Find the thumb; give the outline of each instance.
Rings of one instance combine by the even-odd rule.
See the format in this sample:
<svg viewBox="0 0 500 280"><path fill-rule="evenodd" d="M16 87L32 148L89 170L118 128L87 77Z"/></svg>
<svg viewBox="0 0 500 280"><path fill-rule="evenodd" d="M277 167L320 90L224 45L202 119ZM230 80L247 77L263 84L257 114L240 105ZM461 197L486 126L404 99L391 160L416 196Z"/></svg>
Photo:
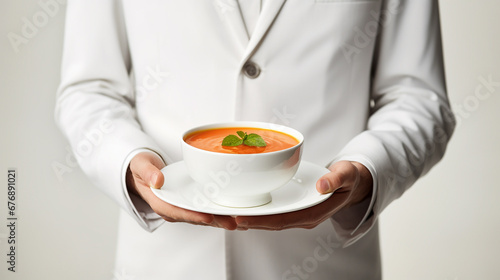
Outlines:
<svg viewBox="0 0 500 280"><path fill-rule="evenodd" d="M317 181L316 186L317 191L321 194L325 194L333 192L333 188L332 188L330 183L326 175L325 175Z"/></svg>
<svg viewBox="0 0 500 280"><path fill-rule="evenodd" d="M344 186L352 180L352 172L355 172L355 168L350 162L346 161L340 161L330 166L331 172L327 173L318 180L316 184L316 188L319 193L324 194L330 193L336 191Z"/></svg>
<svg viewBox="0 0 500 280"><path fill-rule="evenodd" d="M143 182L143 183L149 187L157 188L158 189L162 187L164 183L164 178L163 174L160 169L164 167L165 165L163 161L159 156L154 153L150 152L143 152L135 156L130 163L130 167L131 171L136 178L140 178Z"/></svg>
<svg viewBox="0 0 500 280"><path fill-rule="evenodd" d="M164 182L164 176L160 169L159 169L155 166L152 167L152 168L147 171L150 174L148 182L148 186L156 189L160 189L163 186Z"/></svg>

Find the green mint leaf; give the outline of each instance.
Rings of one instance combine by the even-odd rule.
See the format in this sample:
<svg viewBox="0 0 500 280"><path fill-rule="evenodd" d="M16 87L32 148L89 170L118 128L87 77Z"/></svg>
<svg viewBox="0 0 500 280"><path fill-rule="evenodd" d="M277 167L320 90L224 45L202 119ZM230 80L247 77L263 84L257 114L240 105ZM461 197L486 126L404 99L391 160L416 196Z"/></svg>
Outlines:
<svg viewBox="0 0 500 280"><path fill-rule="evenodd" d="M243 142L244 141L235 135L229 135L225 137L222 142L222 146L238 146L242 144Z"/></svg>
<svg viewBox="0 0 500 280"><path fill-rule="evenodd" d="M244 141L246 139L247 135L248 134L242 131L237 131L237 133Z"/></svg>
<svg viewBox="0 0 500 280"><path fill-rule="evenodd" d="M266 145L266 143L261 136L257 135L259 134L251 133L253 134L249 134L243 142L244 144L248 146L265 147Z"/></svg>

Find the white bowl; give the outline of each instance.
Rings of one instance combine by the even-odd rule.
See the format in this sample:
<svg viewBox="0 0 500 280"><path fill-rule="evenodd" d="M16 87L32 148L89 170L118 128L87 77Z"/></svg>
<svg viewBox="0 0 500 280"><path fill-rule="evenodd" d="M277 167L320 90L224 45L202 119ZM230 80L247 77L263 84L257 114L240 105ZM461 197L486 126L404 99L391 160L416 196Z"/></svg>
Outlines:
<svg viewBox="0 0 500 280"><path fill-rule="evenodd" d="M189 130L183 134L182 148L183 156L188 172L192 179L199 184L200 189L207 198L220 205L232 207L252 207L261 205L271 202L270 192L284 185L293 178L300 164L304 136L296 130L288 127L269 123L257 122L226 122L200 126ZM251 154L230 154L207 151L191 146L184 141L187 136L195 132L204 130L230 127L241 127L269 129L281 132L292 136L298 140L298 144L290 148L274 152Z"/></svg>

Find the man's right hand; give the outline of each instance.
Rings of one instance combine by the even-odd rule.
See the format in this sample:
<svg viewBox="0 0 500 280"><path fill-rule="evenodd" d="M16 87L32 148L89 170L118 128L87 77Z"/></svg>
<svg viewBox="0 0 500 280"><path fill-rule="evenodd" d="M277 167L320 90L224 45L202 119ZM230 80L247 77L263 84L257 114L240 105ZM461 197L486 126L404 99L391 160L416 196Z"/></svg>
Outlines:
<svg viewBox="0 0 500 280"><path fill-rule="evenodd" d="M127 187L129 191L140 196L145 202L149 204L152 209L165 220L169 222L183 222L198 225L205 225L223 228L229 230L235 230L237 226L234 218L229 216L221 216L197 212L185 209L167 203L155 196L149 187L160 188L164 182L164 177L161 170L165 165L161 158L153 152L141 152L135 156L131 161L126 175Z"/></svg>

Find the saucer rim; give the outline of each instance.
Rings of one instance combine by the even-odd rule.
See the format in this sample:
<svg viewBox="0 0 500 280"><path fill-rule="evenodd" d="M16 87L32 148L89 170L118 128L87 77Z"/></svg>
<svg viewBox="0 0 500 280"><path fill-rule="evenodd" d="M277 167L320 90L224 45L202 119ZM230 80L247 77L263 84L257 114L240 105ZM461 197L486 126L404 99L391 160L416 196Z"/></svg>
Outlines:
<svg viewBox="0 0 500 280"><path fill-rule="evenodd" d="M167 198L161 193L166 191L161 189L165 188L165 184L159 189L151 188L152 192L159 198L165 202L184 209L204 213L217 215L240 216L263 216L288 213L305 209L316 205L328 199L333 193L323 194L317 193L317 198L308 203L289 208L279 205L273 208L269 206L270 204L266 204L254 207L244 207L240 208L236 207L226 207L210 201L206 207L202 208L193 207L193 204L187 204L182 201ZM321 166L307 161L302 160L300 164L297 172L301 171L305 168L317 168L317 172L322 171L323 175L330 171L326 168ZM292 205L297 204L297 202L303 201L311 198L314 193L313 191L303 190L304 195L302 199L295 201ZM182 160L166 166L161 171L165 174L165 170L173 169L173 166L184 164ZM281 191L295 182L292 180L278 189L271 192L272 198L274 193L280 190ZM192 188L196 183L189 178L192 183L188 186ZM175 189L175 193L179 196L178 191L178 185Z"/></svg>

